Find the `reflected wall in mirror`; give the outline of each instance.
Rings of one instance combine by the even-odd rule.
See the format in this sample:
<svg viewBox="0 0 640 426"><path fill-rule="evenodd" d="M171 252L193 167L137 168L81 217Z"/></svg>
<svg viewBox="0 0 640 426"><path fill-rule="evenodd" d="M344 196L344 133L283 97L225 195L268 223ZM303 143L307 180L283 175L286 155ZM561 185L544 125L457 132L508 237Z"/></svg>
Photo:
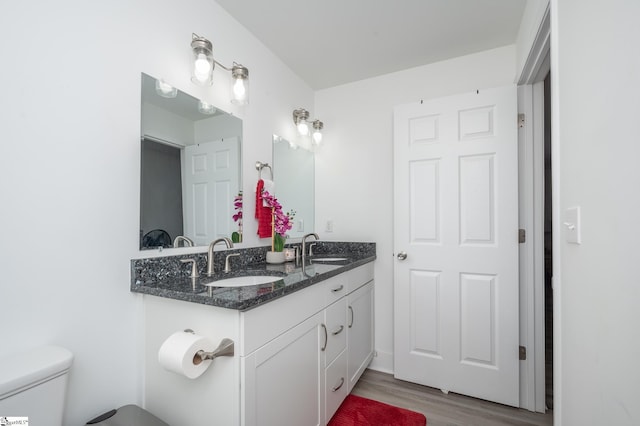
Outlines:
<svg viewBox="0 0 640 426"><path fill-rule="evenodd" d="M237 197L241 195L241 162L242 120L211 106L179 90L174 97L163 96L156 89L157 79L142 73L141 114L140 249L171 247L177 236L185 236L197 246L205 246L218 237L232 237L233 232L236 241L241 240L242 219L238 217Z"/></svg>
<svg viewBox="0 0 640 426"><path fill-rule="evenodd" d="M315 181L314 152L301 148L278 136L273 134L273 171L275 186L275 192L284 212L295 211L295 216L292 229L288 233L289 238L298 238L307 233L314 232L315 211L314 194Z"/></svg>

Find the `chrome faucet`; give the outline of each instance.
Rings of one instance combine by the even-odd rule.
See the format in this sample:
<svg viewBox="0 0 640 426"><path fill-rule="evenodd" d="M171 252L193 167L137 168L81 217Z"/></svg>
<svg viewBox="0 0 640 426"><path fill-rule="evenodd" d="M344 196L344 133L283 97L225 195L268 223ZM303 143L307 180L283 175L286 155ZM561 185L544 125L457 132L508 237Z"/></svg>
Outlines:
<svg viewBox="0 0 640 426"><path fill-rule="evenodd" d="M193 247L194 245L194 241L189 238L185 236L180 235L175 238L173 242L173 246L174 248L179 247L181 242L182 242L184 247Z"/></svg>
<svg viewBox="0 0 640 426"><path fill-rule="evenodd" d="M302 256L302 264L304 265L307 254L306 253L306 241L307 237L313 236L317 242L317 240L319 240L317 233L311 233L304 235L302 238L301 246ZM312 254L311 252L310 255Z"/></svg>
<svg viewBox="0 0 640 426"><path fill-rule="evenodd" d="M234 247L233 246L233 242L227 237L222 237L215 240L209 245L208 252L207 277L214 275L214 246L221 242L225 242L227 249Z"/></svg>

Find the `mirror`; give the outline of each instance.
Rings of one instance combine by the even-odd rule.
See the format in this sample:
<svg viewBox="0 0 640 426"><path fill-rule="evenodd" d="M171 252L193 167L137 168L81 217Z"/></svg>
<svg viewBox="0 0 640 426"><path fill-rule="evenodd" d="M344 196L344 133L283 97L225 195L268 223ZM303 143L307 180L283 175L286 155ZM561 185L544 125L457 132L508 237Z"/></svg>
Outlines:
<svg viewBox="0 0 640 426"><path fill-rule="evenodd" d="M313 152L290 143L277 135L273 135L273 175L275 186L275 194L282 206L283 212L295 211L293 227L288 233L289 238L297 238L314 231L315 191L314 193L315 160Z"/></svg>
<svg viewBox="0 0 640 426"><path fill-rule="evenodd" d="M141 110L140 250L162 247L172 247L176 236L188 237L197 247L207 245L216 238L224 236L241 240L242 220L237 214L240 210L237 201L241 196L242 178L241 162L242 120L218 109L214 108L179 90L175 90L152 77L142 73Z"/></svg>

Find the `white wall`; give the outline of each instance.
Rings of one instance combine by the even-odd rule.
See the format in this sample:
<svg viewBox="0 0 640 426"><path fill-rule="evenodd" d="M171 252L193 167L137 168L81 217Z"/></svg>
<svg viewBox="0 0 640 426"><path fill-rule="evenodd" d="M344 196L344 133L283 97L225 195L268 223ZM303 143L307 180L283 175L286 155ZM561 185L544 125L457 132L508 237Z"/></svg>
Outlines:
<svg viewBox="0 0 640 426"><path fill-rule="evenodd" d="M76 425L119 405L141 402L141 306L139 297L130 293L129 260L137 254L139 221L140 89L141 71L161 78L187 92L219 106L244 119L244 194L252 194L256 179L255 160L271 162L271 134L292 135L291 112L295 107L313 105L313 91L211 0L193 0L159 3L150 0L97 2L73 0L4 3L0 15L0 38L2 94L0 98L0 225L0 303L2 310L0 356L50 343L68 347L75 355L64 424ZM209 38L214 45L216 59L227 65L236 60L249 68L251 75L251 104L242 110L229 104L228 75L216 69L213 88L203 89L190 84L190 45L192 31ZM246 221L246 240L250 246L258 244L254 221ZM254 215L249 206L247 217Z"/></svg>
<svg viewBox="0 0 640 426"><path fill-rule="evenodd" d="M556 336L560 335L555 358L556 368L555 413L557 425L640 425L640 341L637 336L640 323L640 282L636 268L640 262L640 230L636 223L640 210L640 168L638 164L640 149L637 126L640 115L640 55L638 51L640 2L628 0L613 0L609 2L574 0L551 0L552 33L552 129L555 194L558 209L554 218L554 291ZM580 205L582 216L582 245L566 244L561 226L564 209Z"/></svg>
<svg viewBox="0 0 640 426"><path fill-rule="evenodd" d="M384 371L393 371L393 153L392 138L393 106L483 88L495 87L513 84L515 77L515 50L514 45L496 49L323 90L316 93L316 116L325 123L323 144L316 154L316 227L322 239L348 241L371 241L377 243L376 282L376 349L378 354L371 367ZM334 220L334 233L324 232L327 220Z"/></svg>

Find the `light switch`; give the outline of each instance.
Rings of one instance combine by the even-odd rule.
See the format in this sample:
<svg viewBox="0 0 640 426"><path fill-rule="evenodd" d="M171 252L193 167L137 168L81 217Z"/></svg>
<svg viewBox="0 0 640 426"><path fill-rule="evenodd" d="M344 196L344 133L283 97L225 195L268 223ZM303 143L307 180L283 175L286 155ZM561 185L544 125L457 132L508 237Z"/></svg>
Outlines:
<svg viewBox="0 0 640 426"><path fill-rule="evenodd" d="M569 243L577 244L581 244L580 213L580 206L568 208L565 211L563 225L565 229L566 241Z"/></svg>
<svg viewBox="0 0 640 426"><path fill-rule="evenodd" d="M330 220L327 220L325 228L325 232L333 232L333 230L334 224L332 219L328 219Z"/></svg>

